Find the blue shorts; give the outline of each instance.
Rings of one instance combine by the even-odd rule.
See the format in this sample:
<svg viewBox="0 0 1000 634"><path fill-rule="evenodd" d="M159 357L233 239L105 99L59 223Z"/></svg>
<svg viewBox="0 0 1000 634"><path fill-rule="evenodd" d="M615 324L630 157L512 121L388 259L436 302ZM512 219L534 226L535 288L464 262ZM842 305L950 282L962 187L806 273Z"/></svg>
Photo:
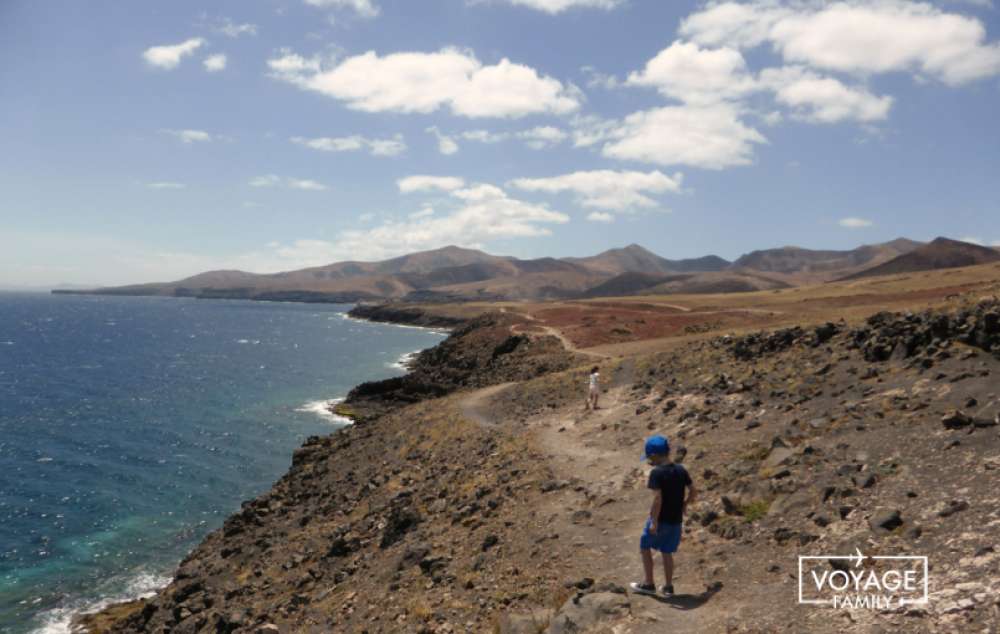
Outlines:
<svg viewBox="0 0 1000 634"><path fill-rule="evenodd" d="M640 541L640 550L654 550L664 553L673 553L677 552L681 539L682 529L682 525L678 524L660 524L657 533L652 533L651 528L652 524L651 520L647 520Z"/></svg>

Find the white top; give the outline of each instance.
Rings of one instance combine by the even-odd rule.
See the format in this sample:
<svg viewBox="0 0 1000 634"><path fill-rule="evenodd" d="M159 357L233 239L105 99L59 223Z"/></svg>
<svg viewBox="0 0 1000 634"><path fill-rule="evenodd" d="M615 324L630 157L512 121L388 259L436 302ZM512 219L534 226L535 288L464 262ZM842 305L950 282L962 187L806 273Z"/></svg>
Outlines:
<svg viewBox="0 0 1000 634"><path fill-rule="evenodd" d="M596 389L598 386L598 381L599 373L592 373L589 377L589 385L591 389Z"/></svg>

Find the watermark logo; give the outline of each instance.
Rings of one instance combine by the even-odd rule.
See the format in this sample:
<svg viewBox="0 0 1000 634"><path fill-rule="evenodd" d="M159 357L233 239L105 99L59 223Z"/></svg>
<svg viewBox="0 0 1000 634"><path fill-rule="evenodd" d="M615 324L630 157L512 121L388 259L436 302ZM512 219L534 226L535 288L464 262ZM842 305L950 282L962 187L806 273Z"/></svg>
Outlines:
<svg viewBox="0 0 1000 634"><path fill-rule="evenodd" d="M889 610L909 605L927 605L929 589L928 562L927 556L894 556L882 555L866 556L858 548L853 555L830 555L800 556L798 563L798 588L800 604L824 605L840 609L858 609Z"/></svg>

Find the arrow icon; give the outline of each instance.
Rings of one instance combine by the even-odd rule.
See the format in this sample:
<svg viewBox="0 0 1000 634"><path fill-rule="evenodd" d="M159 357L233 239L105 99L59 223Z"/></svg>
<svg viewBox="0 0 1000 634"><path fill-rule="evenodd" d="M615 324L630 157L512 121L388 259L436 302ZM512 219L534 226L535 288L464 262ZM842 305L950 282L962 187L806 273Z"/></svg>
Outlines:
<svg viewBox="0 0 1000 634"><path fill-rule="evenodd" d="M849 559L852 561L856 560L855 567L860 567L865 559L868 558L862 553L858 547L856 547L856 555L852 555Z"/></svg>

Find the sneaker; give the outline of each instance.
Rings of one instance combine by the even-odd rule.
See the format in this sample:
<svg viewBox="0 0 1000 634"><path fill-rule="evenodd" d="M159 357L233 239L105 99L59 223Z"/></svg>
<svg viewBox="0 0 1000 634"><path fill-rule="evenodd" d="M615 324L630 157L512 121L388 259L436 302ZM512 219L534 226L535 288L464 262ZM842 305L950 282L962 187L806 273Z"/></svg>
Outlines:
<svg viewBox="0 0 1000 634"><path fill-rule="evenodd" d="M642 583L632 582L634 583L630 583L630 587L634 593L652 596L656 596L656 589L654 585L650 585Z"/></svg>
<svg viewBox="0 0 1000 634"><path fill-rule="evenodd" d="M674 595L674 588L672 584L670 585L665 585L661 587L660 591L663 596L668 597Z"/></svg>

